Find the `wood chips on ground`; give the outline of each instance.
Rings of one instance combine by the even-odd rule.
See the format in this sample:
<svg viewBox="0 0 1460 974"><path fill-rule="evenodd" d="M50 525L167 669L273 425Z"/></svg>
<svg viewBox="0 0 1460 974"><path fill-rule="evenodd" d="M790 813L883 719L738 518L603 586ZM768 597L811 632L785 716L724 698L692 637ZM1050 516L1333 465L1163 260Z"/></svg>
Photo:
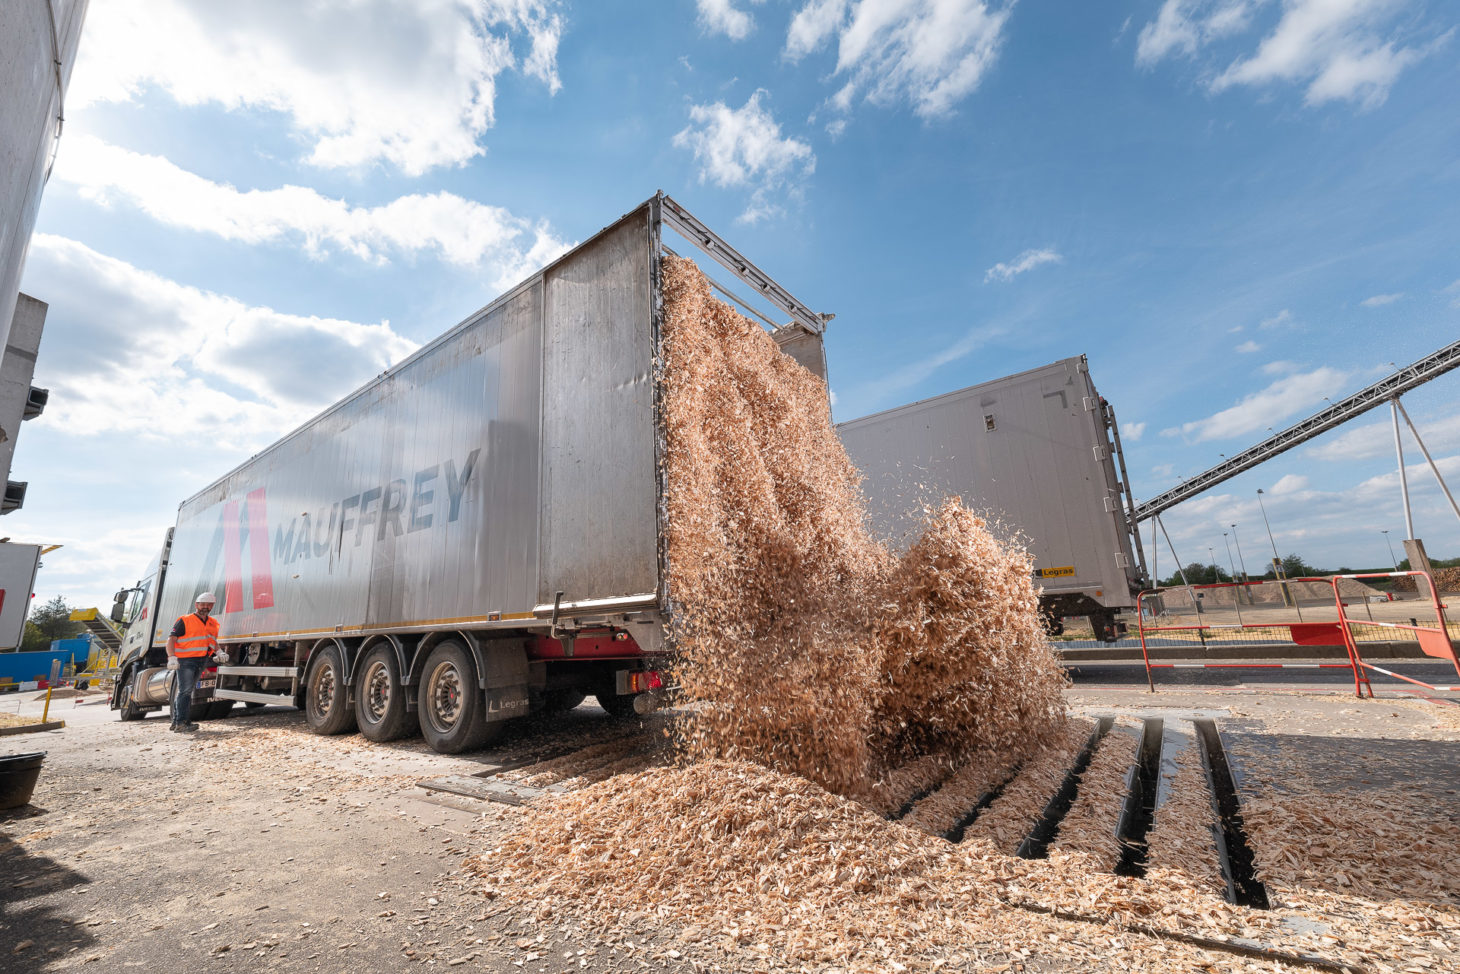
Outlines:
<svg viewBox="0 0 1460 974"><path fill-rule="evenodd" d="M1176 755L1177 770L1171 781L1170 791L1158 812L1153 827L1148 834L1148 877L1177 887L1187 887L1213 895L1224 895L1226 884L1220 869L1214 835L1216 816L1197 744L1194 739Z"/></svg>
<svg viewBox="0 0 1460 974"><path fill-rule="evenodd" d="M1103 871L1113 871L1123 850L1116 833L1128 790L1129 774L1136 760L1139 738L1118 726L1103 739L1090 764L1081 776L1078 797L1060 825L1051 853L1073 854L1088 857L1087 867Z"/></svg>

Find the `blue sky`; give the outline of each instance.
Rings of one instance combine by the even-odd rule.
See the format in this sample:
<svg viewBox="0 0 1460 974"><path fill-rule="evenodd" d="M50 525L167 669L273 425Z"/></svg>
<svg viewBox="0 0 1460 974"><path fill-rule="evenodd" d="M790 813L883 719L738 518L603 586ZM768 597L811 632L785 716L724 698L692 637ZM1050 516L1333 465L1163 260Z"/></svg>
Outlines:
<svg viewBox="0 0 1460 974"><path fill-rule="evenodd" d="M668 0L654 5L532 0L320 0L304 10L288 1L93 0L67 102L67 125L29 255L23 289L52 304L36 378L53 391L46 414L22 432L11 477L31 482L26 506L4 525L11 537L65 545L45 558L36 593L96 605L140 574L183 498L655 192L667 190L815 309L837 313L826 340L836 417L843 420L1081 353L1121 419L1136 496L1150 496L1400 365L1455 340L1460 330L1460 14L1435 0L1166 0L1126 4L933 0ZM1377 412L1172 510L1166 519L1183 561L1202 560L1236 521L1250 564L1263 536L1254 490L1264 487L1279 548L1324 565L1379 566L1403 531L1388 415ZM1443 471L1460 482L1460 375L1447 376L1406 399ZM1422 466L1411 466L1417 532L1437 557L1460 555L1460 526Z"/></svg>

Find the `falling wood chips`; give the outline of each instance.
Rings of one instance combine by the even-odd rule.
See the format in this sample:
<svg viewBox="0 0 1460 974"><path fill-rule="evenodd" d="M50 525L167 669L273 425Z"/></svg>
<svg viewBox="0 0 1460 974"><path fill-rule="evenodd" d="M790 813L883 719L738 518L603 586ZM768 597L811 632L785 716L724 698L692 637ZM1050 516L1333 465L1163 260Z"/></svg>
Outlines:
<svg viewBox="0 0 1460 974"><path fill-rule="evenodd" d="M801 775L843 795L862 794L890 769L938 752L958 756L981 750L1017 752L1041 745L1059 727L1065 678L1039 624L1029 558L995 541L982 520L952 500L929 512L927 532L900 559L868 533L859 478L832 426L825 383L782 353L767 332L712 296L708 282L691 260L667 257L664 262L664 352L662 369L669 588L676 610L671 635L680 659L677 676L692 716L681 724L681 746L690 757L740 758Z"/></svg>

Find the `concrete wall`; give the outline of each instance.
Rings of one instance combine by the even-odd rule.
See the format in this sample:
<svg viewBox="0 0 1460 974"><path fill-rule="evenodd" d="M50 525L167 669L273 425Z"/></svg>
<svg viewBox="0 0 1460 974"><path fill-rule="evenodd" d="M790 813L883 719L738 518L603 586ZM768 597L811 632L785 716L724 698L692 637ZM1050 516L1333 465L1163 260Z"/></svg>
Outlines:
<svg viewBox="0 0 1460 974"><path fill-rule="evenodd" d="M58 90L55 61L59 60L61 85L69 81L88 0L3 0L0 4L0 330L0 349L6 344L18 293L21 272L57 137L59 118L63 113L63 90Z"/></svg>

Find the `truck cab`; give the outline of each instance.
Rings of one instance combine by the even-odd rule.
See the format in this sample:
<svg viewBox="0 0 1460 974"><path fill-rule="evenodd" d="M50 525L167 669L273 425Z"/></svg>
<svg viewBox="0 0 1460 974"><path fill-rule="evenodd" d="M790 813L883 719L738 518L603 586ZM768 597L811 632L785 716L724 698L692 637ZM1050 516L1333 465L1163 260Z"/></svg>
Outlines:
<svg viewBox="0 0 1460 974"><path fill-rule="evenodd" d="M173 529L169 528L160 553L149 563L146 573L136 584L117 593L111 614L112 621L126 627L118 655L118 667L109 707L119 712L119 718L124 721L140 719L150 712L161 710L169 704L176 671L170 668L165 644L172 620L158 620L158 609L172 543ZM193 696L194 715L202 720L223 717L232 707L233 701L213 701L212 694L217 682L216 665L205 669Z"/></svg>

